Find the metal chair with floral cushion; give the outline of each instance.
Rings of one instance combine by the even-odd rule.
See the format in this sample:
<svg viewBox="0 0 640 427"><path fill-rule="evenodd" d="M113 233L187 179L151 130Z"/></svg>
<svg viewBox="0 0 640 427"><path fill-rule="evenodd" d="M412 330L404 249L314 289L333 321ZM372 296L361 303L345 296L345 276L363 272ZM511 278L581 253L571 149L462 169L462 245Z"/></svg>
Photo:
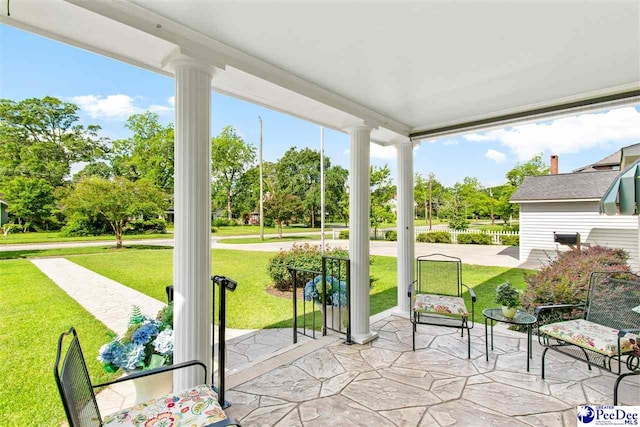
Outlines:
<svg viewBox="0 0 640 427"><path fill-rule="evenodd" d="M61 334L58 341L57 354L54 369L54 375L70 427L99 426L158 426L163 425L182 426L200 426L221 427L233 425L240 426L233 420L228 418L219 404L215 393L208 385L204 384L157 398L117 412L103 418L100 414L95 395L94 389L159 373L195 366L203 367L205 383L207 378L207 368L202 362L193 361L176 364L134 374L112 381L92 386L76 331L72 328ZM65 338L71 336L70 342L65 345ZM66 350L63 356L63 350L66 345Z"/></svg>
<svg viewBox="0 0 640 427"><path fill-rule="evenodd" d="M471 358L471 335L469 330L473 328L474 320L474 304L477 300L473 289L462 283L462 265L460 259L441 254L432 254L417 257L417 279L411 284L408 295L410 299L412 311L413 350L415 351L415 338L417 331L417 325L434 325L461 329L461 336L464 336L464 330L467 329L468 357ZM468 310L463 294L463 288L467 290L471 304L471 310Z"/></svg>
<svg viewBox="0 0 640 427"><path fill-rule="evenodd" d="M640 276L632 273L624 272L595 272L591 274L587 299L584 304L565 304L536 307L536 314L539 321L538 334L540 342L545 348L542 354L542 378L545 379L545 357L549 348L587 363L590 371L592 365L619 376L614 385L614 405L618 405L618 387L621 380L627 376L640 374L640 349L638 345L638 333L640 333Z"/></svg>

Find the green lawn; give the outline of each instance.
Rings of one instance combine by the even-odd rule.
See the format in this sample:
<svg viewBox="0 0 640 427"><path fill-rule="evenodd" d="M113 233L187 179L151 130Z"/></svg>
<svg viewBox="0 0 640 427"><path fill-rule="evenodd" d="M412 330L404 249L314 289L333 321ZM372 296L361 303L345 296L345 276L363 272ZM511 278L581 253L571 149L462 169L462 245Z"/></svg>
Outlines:
<svg viewBox="0 0 640 427"><path fill-rule="evenodd" d="M217 231L212 234L215 236L232 236L255 235L260 235L260 228L256 225L253 226L249 225L239 225L237 226L231 226L215 227ZM299 225L293 225L289 226L284 226L282 230L283 234L307 232L317 232L321 231L320 228L312 228ZM278 231L277 227L264 227L264 231L265 235L277 235Z"/></svg>
<svg viewBox="0 0 640 427"><path fill-rule="evenodd" d="M101 241L113 241L115 245L115 235L90 236L68 237L64 236L59 232L29 232L27 233L15 233L4 236L0 234L0 245L17 244L45 243L66 242ZM169 233L159 234L154 234L123 235L123 240L159 239L169 239L173 238L173 234Z"/></svg>
<svg viewBox="0 0 640 427"><path fill-rule="evenodd" d="M126 245L120 249L116 249L115 246L93 246L75 247L51 249L33 249L14 251L0 251L0 260L17 259L40 257L62 256L84 254L112 253L113 252L125 252L131 250L152 250L171 249L171 246L141 245Z"/></svg>
<svg viewBox="0 0 640 427"><path fill-rule="evenodd" d="M272 282L266 271L268 261L274 253L227 250L213 250L212 273L226 275L238 281L237 291L228 294L228 306L227 321L229 327L247 329L291 326L292 322L291 300L270 295L264 289ZM172 282L172 250L143 251L124 253L114 253L95 255L82 255L67 257L72 261L112 279L160 300L166 300L165 287ZM493 295L496 286L508 279L518 288L524 288L523 272L527 270L496 267L473 266L465 265L463 269L464 282L475 288L479 301L476 305L476 320L480 320L482 308L495 306ZM371 267L371 275L375 280L371 292L371 315L397 305L396 286L396 257L373 256L374 261Z"/></svg>
<svg viewBox="0 0 640 427"><path fill-rule="evenodd" d="M3 370L0 374L0 424L14 426L59 426L65 415L53 376L53 368L59 334L73 326L77 329L93 382L109 380L110 376L105 373L96 358L99 347L110 340L110 331L101 323L94 318L27 260L0 261L0 361Z"/></svg>
<svg viewBox="0 0 640 427"><path fill-rule="evenodd" d="M263 241L258 237L236 238L231 238L221 239L217 241L218 243L239 244L268 243L291 241L321 241L321 234L317 234L315 235L293 235L295 236L287 235L283 235L281 238L277 236L269 235L265 235L265 239ZM332 237L330 233L325 233L325 238L329 239Z"/></svg>

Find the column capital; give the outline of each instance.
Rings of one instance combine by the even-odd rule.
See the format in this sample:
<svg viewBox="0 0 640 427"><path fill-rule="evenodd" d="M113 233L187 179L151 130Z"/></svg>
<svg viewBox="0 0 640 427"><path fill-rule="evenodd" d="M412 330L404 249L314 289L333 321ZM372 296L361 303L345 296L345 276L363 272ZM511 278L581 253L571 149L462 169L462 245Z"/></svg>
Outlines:
<svg viewBox="0 0 640 427"><path fill-rule="evenodd" d="M167 69L175 74L179 69L195 69L208 74L211 79L218 69L213 66L203 61L185 55L178 52L167 57L163 62L163 68Z"/></svg>
<svg viewBox="0 0 640 427"><path fill-rule="evenodd" d="M358 123L356 124L349 125L343 128L346 132L351 133L358 131L370 131L378 127L367 123Z"/></svg>

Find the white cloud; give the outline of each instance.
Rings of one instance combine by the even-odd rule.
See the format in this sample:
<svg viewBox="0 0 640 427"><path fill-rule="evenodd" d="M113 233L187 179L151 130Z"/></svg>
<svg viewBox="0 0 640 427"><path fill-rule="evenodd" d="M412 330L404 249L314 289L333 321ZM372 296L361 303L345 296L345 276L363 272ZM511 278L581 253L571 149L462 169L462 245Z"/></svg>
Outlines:
<svg viewBox="0 0 640 427"><path fill-rule="evenodd" d="M161 114L169 112L173 110L173 105L152 105L145 107L135 104L137 98L122 94L116 94L107 96L91 95L77 96L70 99L92 118L125 119L133 114L142 113L147 110ZM171 103L171 98L167 101Z"/></svg>
<svg viewBox="0 0 640 427"><path fill-rule="evenodd" d="M505 154L499 151L492 149L488 149L484 156L487 158L493 160L498 163L504 162L505 158L506 158Z"/></svg>
<svg viewBox="0 0 640 427"><path fill-rule="evenodd" d="M557 154L575 153L613 142L637 142L640 137L640 112L631 106L600 113L584 114L571 117L562 118L549 122L534 124L529 124L503 129L465 135L466 140L474 142L497 141L502 145L507 147L516 154L518 160L524 161L541 152Z"/></svg>
<svg viewBox="0 0 640 427"><path fill-rule="evenodd" d="M168 98L167 101L170 106L175 107L175 96L172 96Z"/></svg>
<svg viewBox="0 0 640 427"><path fill-rule="evenodd" d="M458 145L459 143L459 141L454 139L448 139L443 141L443 145L447 146L454 145Z"/></svg>

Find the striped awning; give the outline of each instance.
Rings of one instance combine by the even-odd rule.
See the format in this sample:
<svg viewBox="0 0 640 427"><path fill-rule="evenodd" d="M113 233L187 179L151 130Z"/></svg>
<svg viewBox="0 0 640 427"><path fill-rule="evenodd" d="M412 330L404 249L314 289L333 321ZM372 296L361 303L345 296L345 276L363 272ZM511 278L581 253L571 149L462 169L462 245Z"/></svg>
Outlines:
<svg viewBox="0 0 640 427"><path fill-rule="evenodd" d="M613 182L602 198L600 204L600 212L607 215L637 215L640 204L640 160L637 160L623 171L620 174Z"/></svg>

